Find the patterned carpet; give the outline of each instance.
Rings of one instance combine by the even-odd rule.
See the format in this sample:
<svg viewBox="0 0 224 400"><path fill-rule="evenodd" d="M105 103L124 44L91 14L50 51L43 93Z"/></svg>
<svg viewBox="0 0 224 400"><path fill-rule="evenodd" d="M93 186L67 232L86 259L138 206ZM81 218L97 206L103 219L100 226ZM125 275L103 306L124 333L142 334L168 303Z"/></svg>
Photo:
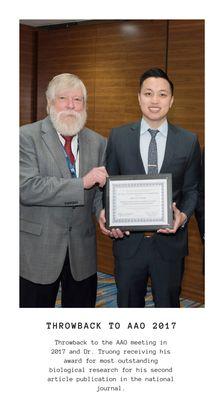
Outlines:
<svg viewBox="0 0 224 400"><path fill-rule="evenodd" d="M98 283L97 298L96 307L113 308L117 308L116 299L116 287L113 276L98 272ZM181 308L188 308L186 307L195 308L204 307L203 304L184 298L180 298ZM146 297L146 307L154 307L154 304L152 298L151 288L149 286ZM60 307L60 290L57 298L56 307Z"/></svg>

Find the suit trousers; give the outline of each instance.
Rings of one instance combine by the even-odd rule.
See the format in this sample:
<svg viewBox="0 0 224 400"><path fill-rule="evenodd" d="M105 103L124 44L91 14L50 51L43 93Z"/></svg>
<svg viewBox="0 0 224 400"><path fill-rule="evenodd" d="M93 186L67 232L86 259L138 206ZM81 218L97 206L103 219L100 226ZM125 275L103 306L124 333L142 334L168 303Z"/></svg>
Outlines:
<svg viewBox="0 0 224 400"><path fill-rule="evenodd" d="M20 307L33 308L44 308L55 307L55 304L60 284L61 282L61 306L69 308L79 308L95 307L97 286L97 273L81 281L75 281L71 273L68 250L67 252L62 271L57 280L51 284L42 284L34 283L21 277L20 278Z"/></svg>
<svg viewBox="0 0 224 400"><path fill-rule="evenodd" d="M151 237L144 237L135 255L127 259L115 258L115 279L117 287L117 299L118 307L145 307L145 298L147 291L148 278L151 277L152 293L154 302L156 307L176 308L180 307L180 302L179 298L181 290L181 283L183 275L184 265L184 260L183 258L173 261L164 261L156 249L153 236Z"/></svg>

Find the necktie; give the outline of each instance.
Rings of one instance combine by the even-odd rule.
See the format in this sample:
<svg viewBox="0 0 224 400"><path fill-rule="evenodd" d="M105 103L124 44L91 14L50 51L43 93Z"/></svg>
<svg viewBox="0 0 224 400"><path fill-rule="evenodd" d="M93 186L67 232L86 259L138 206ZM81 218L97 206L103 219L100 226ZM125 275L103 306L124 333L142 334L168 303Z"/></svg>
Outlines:
<svg viewBox="0 0 224 400"><path fill-rule="evenodd" d="M156 138L155 140L156 134L160 131L156 130L148 129L151 135L151 140L149 145L148 154L148 174L157 174L158 172L158 162L157 149Z"/></svg>
<svg viewBox="0 0 224 400"><path fill-rule="evenodd" d="M72 165L74 165L75 160L74 156L72 152L71 144L73 137L74 136L66 136L62 135L62 137L63 137L65 141L64 148L69 158Z"/></svg>

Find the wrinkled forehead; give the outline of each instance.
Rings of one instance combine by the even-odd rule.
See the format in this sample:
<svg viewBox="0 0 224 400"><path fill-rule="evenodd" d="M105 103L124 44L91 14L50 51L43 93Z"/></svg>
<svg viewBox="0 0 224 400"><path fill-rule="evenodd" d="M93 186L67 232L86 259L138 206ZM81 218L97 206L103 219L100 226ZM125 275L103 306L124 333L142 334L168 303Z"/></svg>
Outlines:
<svg viewBox="0 0 224 400"><path fill-rule="evenodd" d="M67 96L76 97L76 96L80 97L84 97L84 94L83 89L80 84L71 85L67 84L60 84L56 86L55 87L54 92L54 96L53 97L55 98L62 95Z"/></svg>

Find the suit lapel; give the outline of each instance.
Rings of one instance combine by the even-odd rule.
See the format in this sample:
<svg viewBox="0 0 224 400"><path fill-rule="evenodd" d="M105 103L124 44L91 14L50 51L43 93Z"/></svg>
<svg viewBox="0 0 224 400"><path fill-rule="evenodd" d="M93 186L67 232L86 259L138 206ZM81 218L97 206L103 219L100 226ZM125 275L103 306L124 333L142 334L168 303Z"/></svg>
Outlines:
<svg viewBox="0 0 224 400"><path fill-rule="evenodd" d="M88 171L89 173L90 165L90 161L92 157L91 154L91 147L89 144L89 140L86 129L84 128L79 134L79 152L80 156L79 159L79 175L80 177L84 176Z"/></svg>
<svg viewBox="0 0 224 400"><path fill-rule="evenodd" d="M138 122L132 125L130 129L130 139L128 145L129 150L131 158L133 165L133 170L137 170L139 174L145 174L145 171L141 156L140 149L140 129L141 121L138 121Z"/></svg>
<svg viewBox="0 0 224 400"><path fill-rule="evenodd" d="M49 117L48 117L43 120L42 127L42 132L41 132L43 140L48 148L48 149L52 156L55 160L55 162L61 172L63 177L67 178L71 178L71 175L67 165L64 153L59 137L52 124Z"/></svg>
<svg viewBox="0 0 224 400"><path fill-rule="evenodd" d="M176 128L172 125L168 123L168 133L164 158L160 172L161 173L166 173L167 170L171 161L172 161L174 155L174 151L176 144Z"/></svg>

